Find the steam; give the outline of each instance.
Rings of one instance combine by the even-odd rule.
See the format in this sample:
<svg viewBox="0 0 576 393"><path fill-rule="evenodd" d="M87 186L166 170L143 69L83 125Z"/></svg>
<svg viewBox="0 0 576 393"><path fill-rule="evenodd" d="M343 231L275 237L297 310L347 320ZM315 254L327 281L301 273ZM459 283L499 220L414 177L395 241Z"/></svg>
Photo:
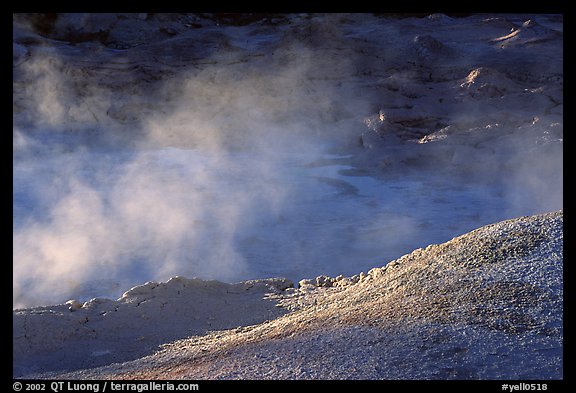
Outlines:
<svg viewBox="0 0 576 393"><path fill-rule="evenodd" d="M14 236L14 306L62 301L85 289L86 283L99 281L103 286L122 281L122 289L152 279L167 279L173 275L195 276L230 281L252 278L257 274L238 250L239 243L252 241L245 234L262 225L273 233L286 215L287 198L296 198L302 185L285 177L286 153L291 152L312 161L319 156L319 139L338 138L339 126L333 122L326 124L333 104L329 89L316 87L307 74L313 66L305 48L300 48L297 62L266 68L215 66L177 76L165 82L149 98L111 97L118 93L84 83L78 100L77 84L83 79L65 78L63 65L56 57L39 55L24 68L32 82L24 93L34 109L25 113L27 123L33 126L33 130L14 129L13 146L15 156L14 171L16 186ZM128 148L113 146L120 137L106 137L115 133L132 135ZM110 116L120 117L125 125L122 129ZM139 114L137 121L131 123L130 112ZM33 196L40 200L25 200ZM239 59L227 58L232 63Z"/></svg>
<svg viewBox="0 0 576 393"><path fill-rule="evenodd" d="M176 161L168 171L152 156L139 154L134 159L118 166L112 180L97 179L91 183L76 176L68 176L63 179L65 190L52 208L46 220L28 225L14 233L15 276L19 278L25 277L38 293L49 293L62 296L71 289L62 284L62 278L78 284L96 277L112 279L116 277L147 280L153 277L166 278L175 275L196 275L209 278L229 279L238 277L245 267L243 259L234 248L235 234L254 217L273 212L274 206L282 197L282 191L249 179L247 183L259 192L217 183L214 172L234 167L232 162L198 162L193 166L180 167ZM261 179L258 168L254 168L255 179ZM36 287L37 283L43 283L46 287ZM60 288L64 293L53 293ZM77 156L79 161L87 158Z"/></svg>
<svg viewBox="0 0 576 393"><path fill-rule="evenodd" d="M83 74L87 68L66 65L66 48L40 47L14 71L26 74L25 83L15 82L15 88L24 89L14 103L17 112L13 135L14 169L13 283L14 307L20 307L58 302L88 293L94 296L112 296L146 280L165 280L175 275L232 281L282 274L296 280L312 274L355 274L357 261L365 266L380 266L406 252L504 218L562 208L562 144L550 143L547 149L516 149L524 134L504 133L508 139L495 142L492 157L485 150L468 150L436 143L381 147L366 152L357 146L358 137L365 129L363 120L387 99L386 94L367 90L354 50L347 46L338 47L338 63L318 48L319 43L342 38L332 19L326 16L310 43L284 36L282 45L266 55L236 49L218 52L202 60L203 67L192 67L143 88L124 83L125 70L108 81ZM343 178L338 171L350 170L351 154L361 153L371 170L392 163L383 182L363 177ZM416 162L422 175L404 183L404 162ZM529 129L544 135L556 118L550 118ZM506 180L493 181L503 164L507 171ZM474 177L471 184L458 163L465 163ZM332 271L316 272L313 262L322 267L331 264ZM452 196L461 210L455 212L448 201ZM361 82L351 83L341 76L357 77ZM116 57L110 68L125 60ZM330 155L335 151L346 152L339 156Z"/></svg>

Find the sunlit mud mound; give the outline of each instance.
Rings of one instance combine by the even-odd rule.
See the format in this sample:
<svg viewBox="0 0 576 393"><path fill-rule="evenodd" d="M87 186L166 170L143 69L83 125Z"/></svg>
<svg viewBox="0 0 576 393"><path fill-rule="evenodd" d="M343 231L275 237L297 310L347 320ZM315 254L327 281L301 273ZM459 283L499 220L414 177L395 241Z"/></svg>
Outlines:
<svg viewBox="0 0 576 393"><path fill-rule="evenodd" d="M132 289L117 301L97 301L14 311L15 375L67 378L318 379L563 379L563 212L559 211L505 221L483 227L444 243L416 250L386 265L352 277L320 277L301 281L297 289L281 278L233 285L176 278L164 284L152 283ZM170 338L191 336L182 340L164 340L160 351L136 360L118 364L108 364L121 359L115 355L140 342L137 357L155 351L165 330Z"/></svg>

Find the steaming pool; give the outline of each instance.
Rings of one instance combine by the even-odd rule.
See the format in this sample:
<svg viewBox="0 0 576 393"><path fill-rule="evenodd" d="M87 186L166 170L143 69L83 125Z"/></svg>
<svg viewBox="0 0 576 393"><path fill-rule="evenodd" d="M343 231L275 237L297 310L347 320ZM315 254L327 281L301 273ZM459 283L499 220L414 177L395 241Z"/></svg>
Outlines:
<svg viewBox="0 0 576 393"><path fill-rule="evenodd" d="M457 182L448 175L424 173L394 173L384 179L358 175L350 164L348 155L334 155L327 151L277 150L270 152L212 152L170 147L135 151L122 151L110 149L60 149L44 154L33 154L14 157L13 188L14 299L16 307L62 302L72 298L84 300L94 297L116 298L132 286L151 280L165 280L174 275L235 282L254 278L287 277L295 282L324 274L349 276L381 266L417 248L443 242L477 227L510 217L499 189L485 185Z"/></svg>

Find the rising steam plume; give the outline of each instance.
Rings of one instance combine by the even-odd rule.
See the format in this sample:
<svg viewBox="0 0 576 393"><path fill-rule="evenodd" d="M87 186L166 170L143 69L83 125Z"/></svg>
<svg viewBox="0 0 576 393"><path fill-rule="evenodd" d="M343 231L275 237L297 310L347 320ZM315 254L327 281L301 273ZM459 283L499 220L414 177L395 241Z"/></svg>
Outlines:
<svg viewBox="0 0 576 393"><path fill-rule="evenodd" d="M198 16L100 16L109 41L95 42L95 35L72 45L64 23L74 24L79 16L61 16L48 35L22 14L14 17L14 159L13 290L15 307L64 301L73 296L114 296L131 286L151 279L164 280L175 275L232 281L283 274L297 279L316 274L349 274L382 264L414 248L441 241L498 219L562 208L562 87L554 61L544 71L540 56L532 60L532 68L521 62L514 80L509 64L488 56L483 67L487 80L471 84L470 74L491 41L473 41L475 28L495 38L503 28L484 17L471 18L463 31L477 47L476 53L450 41L449 28L429 37L441 24L434 18L410 20L364 15L288 15L242 26L222 25ZM142 46L119 47L119 42L132 42L128 32L152 33L154 26L169 31ZM561 37L556 36L542 49L561 57ZM87 35L95 16L83 16L82 28ZM521 48L512 48L510 58L529 55ZM358 175L374 174L382 183ZM467 23L450 17L445 24ZM202 24L201 28L184 28L185 24Z"/></svg>

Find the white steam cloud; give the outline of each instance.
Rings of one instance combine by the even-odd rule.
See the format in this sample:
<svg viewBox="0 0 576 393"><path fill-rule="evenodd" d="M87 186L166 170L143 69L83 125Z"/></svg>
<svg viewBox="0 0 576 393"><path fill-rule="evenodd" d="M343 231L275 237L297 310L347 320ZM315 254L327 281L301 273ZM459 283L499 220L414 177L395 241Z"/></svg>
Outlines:
<svg viewBox="0 0 576 393"><path fill-rule="evenodd" d="M369 57L366 64L357 59L365 54L344 41L336 25L342 16L325 16L310 23L315 34L303 28L281 38L272 51L228 49L203 57L196 66L147 84L132 84L129 56L110 51L110 57L77 57L71 47L37 47L28 60L16 67L14 103L16 121L13 130L14 173L13 280L14 308L64 301L75 296L114 296L131 286L153 279L164 280L175 275L232 281L283 274L294 280L314 274L355 274L431 242L439 242L486 223L519 215L562 208L562 143L550 143L548 149L518 148L526 132L506 133L491 146L428 144L405 143L380 149L362 150L357 142L365 127L361 121L387 105L398 105L398 89L419 91L402 68L380 78L363 71L378 66L381 57ZM343 177L338 171L351 171L352 154L361 152L354 159L389 176L382 181L360 176ZM551 116L529 130L545 136L548 123L557 120ZM477 120L478 113L458 115L460 123ZM401 81L401 85L387 90L377 83ZM389 51L395 62L402 60L400 54ZM412 110L435 108L432 102ZM156 66L149 58L142 68ZM83 64L100 58L92 68ZM450 112L444 103L439 112ZM406 34L390 26L390 32ZM505 179L498 171L506 168Z"/></svg>
<svg viewBox="0 0 576 393"><path fill-rule="evenodd" d="M313 64L306 60L308 50L301 48L290 63L279 62L270 68L212 66L190 75L181 75L166 82L150 97L124 97L116 103L105 89L84 83L79 101L73 93L83 81L65 77L61 63L49 56L25 64L24 68L32 80L25 94L35 109L25 114L38 131L14 130L13 146L15 155L14 173L19 182L16 192L39 197L34 201L15 200L14 255L14 306L61 301L86 288L86 283L135 285L148 279L166 279L174 275L196 276L227 281L252 278L256 273L238 250L239 242L258 242L255 237L240 236L259 226L266 226L270 232L281 227L286 201L302 191L300 184L283 176L286 152L296 153L313 161L318 155L320 138L339 138L338 124L326 121L333 110L328 87L315 87L307 74ZM130 142L138 149L98 147L98 133L107 134L111 131L136 135ZM106 116L112 111L113 116L128 124L123 128ZM179 147L196 149L191 155Z"/></svg>

